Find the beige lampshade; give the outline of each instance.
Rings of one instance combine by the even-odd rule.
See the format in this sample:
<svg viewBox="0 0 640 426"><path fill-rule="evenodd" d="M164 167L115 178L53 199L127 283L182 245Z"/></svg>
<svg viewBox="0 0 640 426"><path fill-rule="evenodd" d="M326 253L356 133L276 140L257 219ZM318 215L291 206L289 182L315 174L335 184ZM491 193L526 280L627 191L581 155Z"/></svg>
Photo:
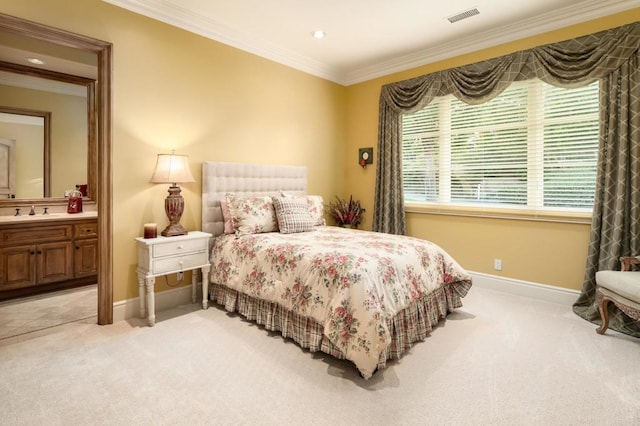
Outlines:
<svg viewBox="0 0 640 426"><path fill-rule="evenodd" d="M150 181L152 183L172 183L170 184L180 183L195 182L190 170L188 162L188 157L185 155L178 155L171 153L173 154L158 154L157 158L157 162Z"/></svg>

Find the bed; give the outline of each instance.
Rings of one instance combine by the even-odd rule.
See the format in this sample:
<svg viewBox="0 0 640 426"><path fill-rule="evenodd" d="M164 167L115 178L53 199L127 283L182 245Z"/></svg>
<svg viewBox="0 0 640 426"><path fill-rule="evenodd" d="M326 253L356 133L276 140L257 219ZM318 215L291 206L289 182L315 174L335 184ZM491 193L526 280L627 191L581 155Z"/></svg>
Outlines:
<svg viewBox="0 0 640 426"><path fill-rule="evenodd" d="M424 340L433 327L449 313L462 305L461 300L471 288L471 277L450 255L433 243L415 238L324 225L321 197L307 194L307 167L211 162L203 162L202 230L214 235L211 244L211 267L208 292L210 300L296 342L300 346L312 352L321 351L337 358L350 360L366 380L377 370L385 368L388 360L400 358L416 342Z"/></svg>

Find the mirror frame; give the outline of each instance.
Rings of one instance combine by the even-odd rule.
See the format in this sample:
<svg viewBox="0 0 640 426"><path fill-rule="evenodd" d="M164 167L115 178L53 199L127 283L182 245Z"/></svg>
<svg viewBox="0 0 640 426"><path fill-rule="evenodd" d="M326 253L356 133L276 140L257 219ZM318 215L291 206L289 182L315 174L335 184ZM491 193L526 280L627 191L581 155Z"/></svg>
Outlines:
<svg viewBox="0 0 640 426"><path fill-rule="evenodd" d="M87 192L84 202L89 203L97 201L96 194L97 183L96 178L96 141L97 137L95 125L96 121L96 81L92 79L83 77L70 75L42 69L0 61L0 71L63 82L86 87L87 111L87 173L86 182L88 183ZM7 200L0 198L0 207L5 205L18 206L42 205L46 206L59 205L66 205L67 201L64 197L51 197L50 186L50 172L51 168L50 159L50 152L45 148L44 156L45 160L45 181L43 198L35 198L31 199L19 198ZM50 147L50 126L45 131L45 147ZM12 108L0 106L0 109L10 109ZM26 113L17 113L24 115L34 115ZM50 119L51 113L47 113Z"/></svg>
<svg viewBox="0 0 640 426"><path fill-rule="evenodd" d="M89 127L96 129L96 144L93 154L96 159L96 188L95 198L97 202L98 224L98 324L113 324L113 294L112 269L113 259L112 236L112 175L111 140L112 136L111 121L112 100L111 95L112 73L112 44L107 42L37 23L13 16L0 13L0 30L27 37L96 54L98 61L98 72L95 99L89 100L95 105L96 121L89 123Z"/></svg>

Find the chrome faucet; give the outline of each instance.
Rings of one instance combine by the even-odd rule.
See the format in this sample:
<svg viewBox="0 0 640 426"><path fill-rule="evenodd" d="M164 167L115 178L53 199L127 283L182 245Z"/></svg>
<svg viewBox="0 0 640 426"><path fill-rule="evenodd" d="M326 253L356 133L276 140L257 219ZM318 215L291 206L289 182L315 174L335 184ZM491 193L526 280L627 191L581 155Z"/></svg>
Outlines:
<svg viewBox="0 0 640 426"><path fill-rule="evenodd" d="M35 209L35 207L36 206L32 205L30 210L29 215L34 215L36 214Z"/></svg>
<svg viewBox="0 0 640 426"><path fill-rule="evenodd" d="M16 212L14 216L20 216L20 208L15 208Z"/></svg>

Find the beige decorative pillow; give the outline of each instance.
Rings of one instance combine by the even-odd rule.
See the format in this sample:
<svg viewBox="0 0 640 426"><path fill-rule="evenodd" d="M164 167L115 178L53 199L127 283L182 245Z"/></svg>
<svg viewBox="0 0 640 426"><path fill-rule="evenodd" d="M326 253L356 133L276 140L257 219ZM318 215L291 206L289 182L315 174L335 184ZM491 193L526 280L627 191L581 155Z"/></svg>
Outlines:
<svg viewBox="0 0 640 426"><path fill-rule="evenodd" d="M316 226L322 226L326 225L326 221L324 217L324 211L323 198L318 195L308 195L307 198L308 208L314 224Z"/></svg>
<svg viewBox="0 0 640 426"><path fill-rule="evenodd" d="M306 197L272 197L274 208L278 222L278 226L281 233L294 233L310 231L314 229L313 221L309 211Z"/></svg>
<svg viewBox="0 0 640 426"><path fill-rule="evenodd" d="M273 232L278 231L277 219L274 211L272 198L268 196L256 197L249 196L245 197L237 196L233 194L226 194L227 202L231 216L236 220L236 236L260 233Z"/></svg>

